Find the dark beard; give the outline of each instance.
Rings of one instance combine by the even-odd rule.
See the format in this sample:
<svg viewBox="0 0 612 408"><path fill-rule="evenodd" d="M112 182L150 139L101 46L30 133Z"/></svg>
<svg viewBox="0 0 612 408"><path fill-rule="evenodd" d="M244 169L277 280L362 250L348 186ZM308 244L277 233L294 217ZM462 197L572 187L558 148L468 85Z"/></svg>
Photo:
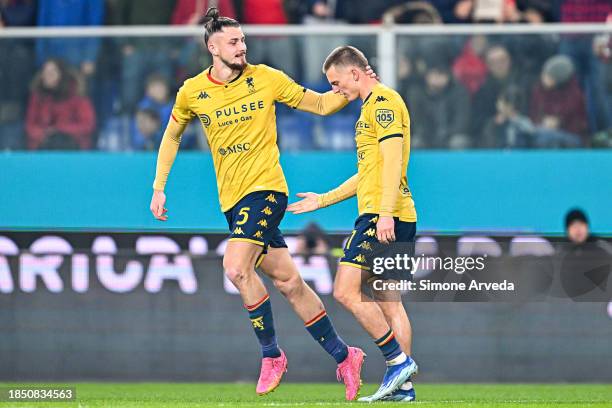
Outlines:
<svg viewBox="0 0 612 408"><path fill-rule="evenodd" d="M246 63L244 64L240 64L230 63L230 62L225 60L221 57L219 57L222 62L228 67L234 71L241 71L246 67Z"/></svg>

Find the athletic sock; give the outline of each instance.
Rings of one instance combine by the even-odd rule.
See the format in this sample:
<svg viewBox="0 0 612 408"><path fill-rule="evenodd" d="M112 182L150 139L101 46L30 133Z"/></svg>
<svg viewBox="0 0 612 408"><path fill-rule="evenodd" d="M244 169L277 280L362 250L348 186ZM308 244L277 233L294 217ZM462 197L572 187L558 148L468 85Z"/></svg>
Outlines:
<svg viewBox="0 0 612 408"><path fill-rule="evenodd" d="M248 312L255 334L257 337L261 346L262 353L262 357L273 357L271 358L279 357L281 354L275 334L272 310L269 295L267 294L256 303L250 306L248 305L244 305Z"/></svg>
<svg viewBox="0 0 612 408"><path fill-rule="evenodd" d="M338 364L345 360L348 355L348 346L337 334L325 310L304 324L307 330L311 335L325 350L329 354L335 359Z"/></svg>
<svg viewBox="0 0 612 408"><path fill-rule="evenodd" d="M392 365L399 364L403 363L406 359L406 355L402 351L395 337L392 328L387 333L380 338L375 340L375 344L379 347L388 365Z"/></svg>

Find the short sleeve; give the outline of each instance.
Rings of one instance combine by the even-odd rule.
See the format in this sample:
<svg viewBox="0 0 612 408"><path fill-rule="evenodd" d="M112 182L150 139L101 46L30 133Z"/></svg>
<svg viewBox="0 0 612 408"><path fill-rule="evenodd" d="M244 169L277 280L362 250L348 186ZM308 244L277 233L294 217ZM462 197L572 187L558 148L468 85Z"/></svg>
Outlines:
<svg viewBox="0 0 612 408"><path fill-rule="evenodd" d="M297 107L303 98L305 92L305 88L296 83L296 82L283 72L267 66L267 73L270 77L271 83L274 89L274 96L276 101L287 105L293 108Z"/></svg>
<svg viewBox="0 0 612 408"><path fill-rule="evenodd" d="M186 96L185 84L179 90L177 94L175 103L173 107L171 116L177 123L182 125L187 124L190 122L194 115L192 111L190 110L187 95Z"/></svg>
<svg viewBox="0 0 612 408"><path fill-rule="evenodd" d="M379 142L394 137L404 137L403 120L403 110L401 106L389 96L383 95L372 95L372 98L376 98L371 102L373 104L371 112L373 116L371 120L376 137Z"/></svg>

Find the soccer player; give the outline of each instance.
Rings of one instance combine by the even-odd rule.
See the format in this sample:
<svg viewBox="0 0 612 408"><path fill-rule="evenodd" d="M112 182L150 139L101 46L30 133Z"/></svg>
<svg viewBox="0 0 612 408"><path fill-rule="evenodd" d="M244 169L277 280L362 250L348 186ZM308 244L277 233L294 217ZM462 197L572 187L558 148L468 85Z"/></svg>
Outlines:
<svg viewBox="0 0 612 408"><path fill-rule="evenodd" d="M361 51L351 46L344 46L335 49L325 61L323 69L334 91L351 101L360 97L363 101L360 116L356 125L357 163L358 172L338 187L324 194L308 193L297 193L303 199L288 206L288 210L296 214L304 213L328 206L357 195L359 214L353 231L345 246L344 256L340 260L334 284L334 297L353 314L364 329L371 335L385 357L387 369L380 388L374 395L359 400L368 402L380 400L401 401L411 401L416 399L410 376L417 372L417 365L411 358L411 326L401 300L374 301L361 293L362 275L369 278L368 255L378 243L387 244L395 241L414 243L416 228L416 211L405 173L408 165L410 149L410 122L407 107L398 93L365 74L368 61Z"/></svg>
<svg viewBox="0 0 612 408"><path fill-rule="evenodd" d="M280 102L301 110L323 115L334 113L348 104L346 99L331 92L320 94L301 87L282 72L264 65L247 64L245 37L238 22L230 18L220 17L216 8L210 8L206 14L205 43L213 58L213 64L197 76L187 80L180 89L159 149L153 195L150 208L156 219L163 221L168 219L164 190L171 167L175 159L183 131L193 117L197 117L204 128L213 158L221 207L226 217L231 234L223 260L224 272L239 291L262 350L262 364L256 392L261 395L271 392L278 386L287 367L287 359L277 342L270 299L267 290L254 268L260 267L288 301L314 339L334 358L338 365L337 375L346 385L346 398L353 401L359 390L361 369L365 355L361 349L347 346L337 334L320 299L300 276L278 227L286 211L288 188L279 161L274 102Z"/></svg>

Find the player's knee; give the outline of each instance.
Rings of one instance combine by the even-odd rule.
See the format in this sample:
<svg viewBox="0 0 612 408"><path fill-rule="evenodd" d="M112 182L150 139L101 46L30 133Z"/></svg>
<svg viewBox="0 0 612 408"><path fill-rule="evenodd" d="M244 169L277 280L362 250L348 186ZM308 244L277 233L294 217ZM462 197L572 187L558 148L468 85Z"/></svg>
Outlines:
<svg viewBox="0 0 612 408"><path fill-rule="evenodd" d="M303 280L299 275L289 277L288 279L274 279L273 281L276 288L287 298L291 298L297 295L302 291L305 284Z"/></svg>
<svg viewBox="0 0 612 408"><path fill-rule="evenodd" d="M333 295L335 300L346 308L350 309L355 300L355 295L350 291L340 287L336 286L333 291Z"/></svg>
<svg viewBox="0 0 612 408"><path fill-rule="evenodd" d="M248 278L251 272L249 267L248 267L242 262L238 262L234 260L224 259L223 265L224 267L224 272L227 277L236 287L240 287Z"/></svg>

